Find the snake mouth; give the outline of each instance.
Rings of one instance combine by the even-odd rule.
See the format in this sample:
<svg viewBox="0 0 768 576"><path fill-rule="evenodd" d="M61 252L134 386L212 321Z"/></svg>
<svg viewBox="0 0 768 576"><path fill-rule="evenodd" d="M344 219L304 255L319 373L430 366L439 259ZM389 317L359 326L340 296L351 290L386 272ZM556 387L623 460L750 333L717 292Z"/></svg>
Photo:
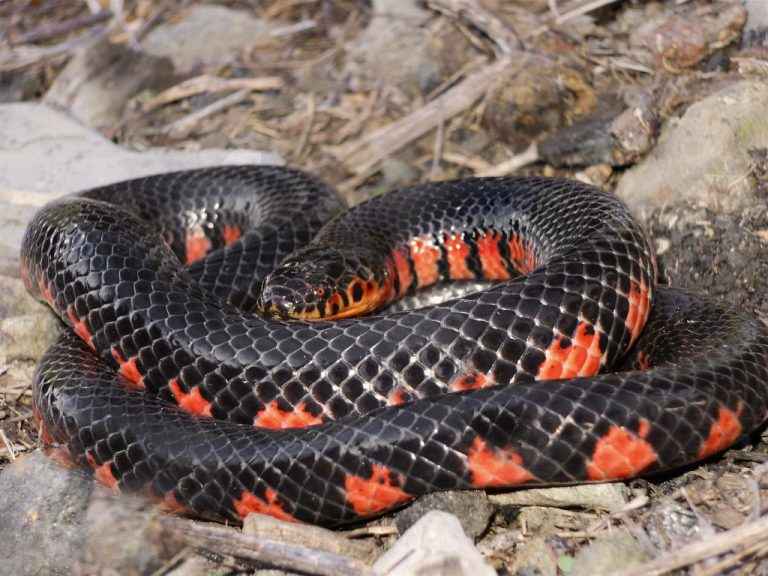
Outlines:
<svg viewBox="0 0 768 576"><path fill-rule="evenodd" d="M351 251L343 251L322 246L308 248L296 253L284 261L282 265L264 279L256 307L257 311L268 317L286 320L334 320L366 315L381 309L395 297L395 277L387 271L377 274L365 258Z"/></svg>
<svg viewBox="0 0 768 576"><path fill-rule="evenodd" d="M343 319L370 314L380 309L392 299L392 289L391 282L381 282L356 278L347 284L346 290L335 290L331 291L321 287L307 287L303 296L297 294L296 290L288 290L280 286L270 287L257 304L258 311L266 317L285 320L297 320L310 321Z"/></svg>

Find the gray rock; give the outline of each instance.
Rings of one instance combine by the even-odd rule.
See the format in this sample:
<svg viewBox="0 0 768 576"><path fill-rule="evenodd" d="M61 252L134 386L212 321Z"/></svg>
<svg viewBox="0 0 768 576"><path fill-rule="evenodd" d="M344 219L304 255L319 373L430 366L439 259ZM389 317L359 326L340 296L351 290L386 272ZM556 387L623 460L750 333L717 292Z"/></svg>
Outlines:
<svg viewBox="0 0 768 576"><path fill-rule="evenodd" d="M440 71L436 56L430 45L430 30L424 25L431 17L431 13L420 6L413 0L374 0L373 5L373 14L370 22L364 31L347 47L348 57L346 72L363 85L396 85L407 92L413 94L426 92L439 81Z"/></svg>
<svg viewBox="0 0 768 576"><path fill-rule="evenodd" d="M164 573L167 576L228 576L232 574L232 570L228 566L224 566L206 558L199 556L192 556L184 560L181 564L176 567L171 569ZM284 576L285 573L275 570L273 575L267 575L265 570L257 573L258 576Z"/></svg>
<svg viewBox="0 0 768 576"><path fill-rule="evenodd" d="M763 0L743 0L744 7L747 12L747 20L744 28L742 41L746 46L754 45L768 46L768 3Z"/></svg>
<svg viewBox="0 0 768 576"><path fill-rule="evenodd" d="M33 298L29 297L23 282L18 277L18 268L12 269L12 274L5 275L0 272L0 319L8 319L15 316L24 316L35 314L40 311L40 306Z"/></svg>
<svg viewBox="0 0 768 576"><path fill-rule="evenodd" d="M452 491L428 494L420 498L410 506L398 513L395 520L396 526L401 534L405 532L430 510L438 510L450 513L457 517L464 531L472 538L476 538L485 532L494 512L494 506L490 503L487 495L481 491Z"/></svg>
<svg viewBox="0 0 768 576"><path fill-rule="evenodd" d="M388 190L404 186L413 182L418 178L418 173L411 164L395 158L387 158L381 162L381 172L384 180L383 185Z"/></svg>
<svg viewBox="0 0 768 576"><path fill-rule="evenodd" d="M14 268L8 276L0 273L0 363L5 364L12 363L11 376L26 377L28 371L16 361L37 360L56 338L60 329L60 323L46 307L41 305L28 294L22 281L18 278L18 269ZM15 374L17 368L23 368Z"/></svg>
<svg viewBox="0 0 768 576"><path fill-rule="evenodd" d="M5 362L19 360L37 360L55 340L59 332L60 322L45 307L40 306L38 311L33 314L3 318L0 322L0 357ZM0 295L0 301L5 297Z"/></svg>
<svg viewBox="0 0 768 576"><path fill-rule="evenodd" d="M183 543L165 530L160 521L162 511L145 498L122 495L115 497L101 489L93 495L87 510L85 526L86 537L84 545L79 554L80 560L79 573L83 576L87 574L118 574L128 576L141 576L156 573L183 548Z"/></svg>
<svg viewBox="0 0 768 576"><path fill-rule="evenodd" d="M740 81L691 106L680 120L671 120L664 128L657 145L644 161L626 173L619 183L617 192L637 215L644 216L653 208L666 205L676 201L685 201L721 210L736 210L751 200L750 163L750 150L768 147L768 84L756 81Z"/></svg>
<svg viewBox="0 0 768 576"><path fill-rule="evenodd" d="M0 473L0 556L3 560L0 572L19 576L48 574L54 576L72 574L85 540L85 526L86 508L93 486L92 479L81 472L68 469L56 464L39 450L17 459Z"/></svg>
<svg viewBox="0 0 768 576"><path fill-rule="evenodd" d="M574 558L569 576L590 576L604 574L615 574L639 565L650 559L650 553L625 530L594 541L578 551Z"/></svg>
<svg viewBox="0 0 768 576"><path fill-rule="evenodd" d="M3 231L0 241L0 271L18 270L18 252L26 225L36 210L46 202L68 193L124 179L168 171L221 164L281 164L283 160L277 154L243 150L207 150L192 152L165 150L156 150L140 153L121 148L62 113L40 104L19 103L0 105L0 164L3 168L0 172L0 227Z"/></svg>
<svg viewBox="0 0 768 576"><path fill-rule="evenodd" d="M86 125L101 129L112 127L121 120L126 104L131 97L146 89L160 89L170 86L174 80L174 69L170 59L134 50L124 45L110 43L107 38L102 38L79 50L57 77L43 99L46 104L64 109Z"/></svg>
<svg viewBox="0 0 768 576"><path fill-rule="evenodd" d="M558 572L558 555L547 542L543 537L533 537L526 540L518 546L512 564L508 568L508 573L520 576L526 575L547 576L557 576Z"/></svg>
<svg viewBox="0 0 768 576"><path fill-rule="evenodd" d="M255 44L260 36L265 35L268 30L267 26L247 12L214 5L196 5L191 7L181 20L161 25L150 32L142 42L143 49L151 54L170 58L179 73L185 74L199 68L224 65L234 60L242 50L246 50Z"/></svg>
<svg viewBox="0 0 768 576"><path fill-rule="evenodd" d="M495 570L488 565L468 537L464 534L459 521L454 515L439 511L431 511L424 516L403 534L399 540L374 563L373 569L389 576L425 576L429 575L456 576L491 576L496 574Z"/></svg>

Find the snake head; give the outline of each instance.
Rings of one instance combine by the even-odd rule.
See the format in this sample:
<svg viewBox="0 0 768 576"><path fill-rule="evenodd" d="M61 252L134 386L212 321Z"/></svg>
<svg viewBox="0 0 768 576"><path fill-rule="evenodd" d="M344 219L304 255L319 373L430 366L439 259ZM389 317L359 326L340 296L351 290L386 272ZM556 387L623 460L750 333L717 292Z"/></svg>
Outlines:
<svg viewBox="0 0 768 576"><path fill-rule="evenodd" d="M375 280L373 269L366 261L364 256L330 247L308 247L287 258L279 267L265 278L257 304L257 310L268 317L308 320L335 319L359 315L375 310L382 305L375 289L380 283Z"/></svg>

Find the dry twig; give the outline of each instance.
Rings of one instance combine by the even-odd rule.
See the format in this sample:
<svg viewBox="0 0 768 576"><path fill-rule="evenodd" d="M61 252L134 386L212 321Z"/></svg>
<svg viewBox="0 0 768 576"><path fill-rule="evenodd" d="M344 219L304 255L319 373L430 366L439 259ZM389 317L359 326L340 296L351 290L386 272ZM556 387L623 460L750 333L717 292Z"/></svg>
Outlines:
<svg viewBox="0 0 768 576"><path fill-rule="evenodd" d="M367 564L375 559L378 549L372 540L350 540L345 533L332 531L321 527L308 525L285 522L272 517L261 514L251 514L244 520L243 534L261 539L273 540L288 544L297 545L333 554L356 559Z"/></svg>
<svg viewBox="0 0 768 576"><path fill-rule="evenodd" d="M513 65L512 58L503 58L474 73L439 97L400 120L374 131L361 139L339 146L331 148L331 152L352 171L358 175L370 171L375 164L435 128L442 122L468 108L478 100L502 75L506 75ZM515 62L518 67L524 66L527 60L523 58Z"/></svg>
<svg viewBox="0 0 768 576"><path fill-rule="evenodd" d="M171 517L163 517L160 521L169 534L193 548L267 564L284 569L321 576L374 576L372 569L366 564L358 560L301 545L247 535L231 529L202 523L192 523Z"/></svg>
<svg viewBox="0 0 768 576"><path fill-rule="evenodd" d="M228 79L207 75L202 75L187 80L169 88L154 97L143 105L143 112L150 112L160 107L173 102L203 93L211 93L238 90L260 91L275 90L282 88L284 84L280 77L272 76L253 78L236 78Z"/></svg>
<svg viewBox="0 0 768 576"><path fill-rule="evenodd" d="M533 163L539 160L538 150L535 141L526 150L521 153L511 157L509 159L486 170L481 171L476 175L485 177L502 176L512 173L522 167Z"/></svg>
<svg viewBox="0 0 768 576"><path fill-rule="evenodd" d="M437 11L457 19L465 19L489 37L495 44L499 53L503 55L507 55L521 48L521 44L515 33L492 13L473 0L428 0L427 5Z"/></svg>
<svg viewBox="0 0 768 576"><path fill-rule="evenodd" d="M9 42L13 45L18 45L46 40L75 31L112 18L112 13L108 10L103 10L94 14L89 13L59 22L49 23L44 24L33 29L18 36L12 36Z"/></svg>
<svg viewBox="0 0 768 576"><path fill-rule="evenodd" d="M11 72L54 59L68 56L72 52L78 48L86 45L99 39L108 32L107 26L92 28L75 37L63 42L49 46L18 46L5 52L0 58L0 72L6 71Z"/></svg>
<svg viewBox="0 0 768 576"><path fill-rule="evenodd" d="M204 119L239 103L247 99L250 94L250 90L239 90L220 99L171 123L163 128L162 132L174 138L183 138L188 134Z"/></svg>
<svg viewBox="0 0 768 576"><path fill-rule="evenodd" d="M498 60L467 76L465 79L419 109L391 124L383 127L358 140L331 148L331 153L359 177L370 172L378 162L470 107L480 98L502 77L508 75L514 65L518 70L528 63L528 57L518 51L519 42L514 33L497 18L473 0L429 0L429 5L435 9L455 17L467 20L491 38L497 46Z"/></svg>

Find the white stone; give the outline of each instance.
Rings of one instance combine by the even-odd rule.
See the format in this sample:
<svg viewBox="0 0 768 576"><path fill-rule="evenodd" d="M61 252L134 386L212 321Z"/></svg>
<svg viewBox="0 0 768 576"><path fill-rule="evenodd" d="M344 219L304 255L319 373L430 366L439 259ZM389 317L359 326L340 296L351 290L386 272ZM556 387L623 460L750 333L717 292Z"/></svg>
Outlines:
<svg viewBox="0 0 768 576"><path fill-rule="evenodd" d="M35 211L46 202L69 193L121 180L169 171L225 164L283 164L282 159L274 153L246 150L203 150L199 151L151 150L144 152L135 152L118 146L64 114L41 104L28 103L0 104L0 228L4 232L0 236L0 270L6 269L9 261L16 260L25 228Z"/></svg>
<svg viewBox="0 0 768 576"><path fill-rule="evenodd" d="M409 576L421 574L439 574L443 576L494 576L496 572L484 559L473 543L465 534L458 520L454 515L440 511L431 511L425 515L402 535L394 545L376 561L373 567L376 572L390 576Z"/></svg>

